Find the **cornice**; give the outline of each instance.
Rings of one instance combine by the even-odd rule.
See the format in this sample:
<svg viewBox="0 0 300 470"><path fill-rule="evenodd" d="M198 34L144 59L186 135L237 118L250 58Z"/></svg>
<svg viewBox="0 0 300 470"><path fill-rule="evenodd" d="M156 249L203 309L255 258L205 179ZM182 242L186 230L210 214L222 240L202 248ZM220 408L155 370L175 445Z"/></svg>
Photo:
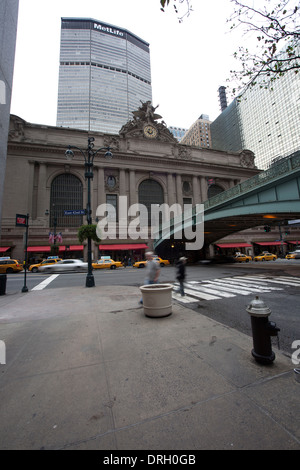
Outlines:
<svg viewBox="0 0 300 470"><path fill-rule="evenodd" d="M203 170L209 172L216 169L218 172L231 171L236 171L238 176L246 175L261 172L255 168L244 167L238 164L215 162L204 160L204 155L200 161L193 158L189 159L184 159L169 155L155 155L146 154L142 155L135 153L127 153L119 152L114 154L113 159L107 162L103 159L95 159L94 164L95 168L104 167L115 167L115 161L118 161L118 167L120 168L119 162L138 162L142 167L146 164L153 165L157 168L163 170L165 165L169 167L186 169L189 168L191 172L194 167L199 171L199 167ZM48 166L64 166L67 162L63 154L64 147L60 146L61 151L58 152L58 147L41 147L37 145L27 144L13 144L9 143L8 148L10 151L17 150L24 150L24 157L28 158L28 162L44 164ZM83 157L79 160L73 160L70 167L84 167ZM40 157L40 153L56 155L57 159L53 158L46 161ZM21 156L9 154L10 158L18 158ZM32 153L38 154L35 157ZM224 154L224 159L228 156Z"/></svg>

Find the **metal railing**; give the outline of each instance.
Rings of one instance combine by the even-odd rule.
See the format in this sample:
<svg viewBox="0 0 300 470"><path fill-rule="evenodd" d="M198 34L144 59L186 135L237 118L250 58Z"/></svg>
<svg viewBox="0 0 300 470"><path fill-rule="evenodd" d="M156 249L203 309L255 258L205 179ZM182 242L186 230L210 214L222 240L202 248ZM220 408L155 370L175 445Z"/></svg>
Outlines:
<svg viewBox="0 0 300 470"><path fill-rule="evenodd" d="M276 180L286 174L287 175L300 168L300 152L296 152L293 156L284 159L274 164L270 168L227 190L203 202L204 207L204 211L227 201L237 196L245 194L257 188L257 189L268 183ZM195 206L187 211L185 211L179 216L167 221L159 226L157 233L165 235L155 239L155 247L160 238L168 237L167 236L166 232L169 226L171 228L170 232L174 233L174 229L185 221L189 221L194 217L200 214L199 207Z"/></svg>
<svg viewBox="0 0 300 470"><path fill-rule="evenodd" d="M288 174L294 171L295 169L300 168L300 153L293 156L278 162L268 169L229 189L217 195L212 197L204 202L204 209L206 210L211 208L219 204L227 201L234 197L241 195L260 187L270 182L274 181L285 174Z"/></svg>

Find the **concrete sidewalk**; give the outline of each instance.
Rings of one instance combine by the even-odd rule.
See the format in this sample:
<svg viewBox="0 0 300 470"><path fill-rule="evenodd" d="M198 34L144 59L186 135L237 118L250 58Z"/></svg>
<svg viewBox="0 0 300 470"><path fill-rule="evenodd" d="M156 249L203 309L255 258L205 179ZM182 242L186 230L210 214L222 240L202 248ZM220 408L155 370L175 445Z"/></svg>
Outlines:
<svg viewBox="0 0 300 470"><path fill-rule="evenodd" d="M149 450L252 449L300 449L300 383L295 381L292 361L273 347L277 357L271 366L258 365L251 356L253 339L174 302L172 315L165 318L147 318L138 303L140 292L137 287L113 286L96 288L58 288L0 297L0 338L6 344L6 365L0 365L0 449L64 449Z"/></svg>

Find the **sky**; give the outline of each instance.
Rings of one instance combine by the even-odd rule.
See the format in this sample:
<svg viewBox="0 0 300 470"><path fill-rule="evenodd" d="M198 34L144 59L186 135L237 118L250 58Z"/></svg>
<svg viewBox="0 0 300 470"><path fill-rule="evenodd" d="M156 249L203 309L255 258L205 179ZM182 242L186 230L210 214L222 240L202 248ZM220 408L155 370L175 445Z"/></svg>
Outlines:
<svg viewBox="0 0 300 470"><path fill-rule="evenodd" d="M167 125L188 129L202 114L206 114L212 122L220 113L218 90L219 86L228 84L226 80L230 74L230 70L239 66L233 55L243 40L239 32L231 32L227 20L233 10L233 4L228 0L192 0L193 12L180 24L172 6L167 7L165 12L160 11L160 0L53 0L48 2L39 0L19 0L18 26L11 108L12 113L31 123L56 126L56 117L59 63L61 17L85 17L108 23L130 31L150 44L150 52L152 87L152 102ZM182 3L179 10L184 13L186 4ZM228 95L228 104L232 101Z"/></svg>

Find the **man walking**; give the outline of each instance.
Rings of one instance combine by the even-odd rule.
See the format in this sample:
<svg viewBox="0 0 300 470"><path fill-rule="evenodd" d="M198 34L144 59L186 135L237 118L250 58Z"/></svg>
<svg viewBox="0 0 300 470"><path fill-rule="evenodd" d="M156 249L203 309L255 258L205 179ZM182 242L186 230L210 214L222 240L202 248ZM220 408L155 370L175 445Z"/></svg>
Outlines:
<svg viewBox="0 0 300 470"><path fill-rule="evenodd" d="M144 283L146 285L152 284L156 284L158 280L160 273L160 267L158 262L154 260L153 256L153 252L149 252L151 251L145 253L146 259L147 260L146 267L146 277ZM142 305L143 301L141 298L140 302Z"/></svg>
<svg viewBox="0 0 300 470"><path fill-rule="evenodd" d="M176 278L179 282L180 288L179 286L179 291L182 297L183 296L185 295L184 288L184 282L186 274L185 269L185 267L187 259L186 257L181 257L178 262L176 266L177 269Z"/></svg>

